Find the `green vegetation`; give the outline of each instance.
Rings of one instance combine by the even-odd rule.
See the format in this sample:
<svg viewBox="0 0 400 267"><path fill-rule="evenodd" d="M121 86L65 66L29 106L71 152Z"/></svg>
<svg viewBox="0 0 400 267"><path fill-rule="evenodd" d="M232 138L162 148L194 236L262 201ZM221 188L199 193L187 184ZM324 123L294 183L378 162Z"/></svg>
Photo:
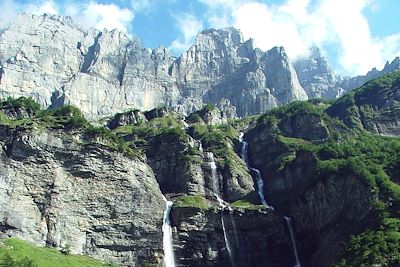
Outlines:
<svg viewBox="0 0 400 267"><path fill-rule="evenodd" d="M117 265L106 264L96 260L80 255L73 255L65 254L53 248L37 247L27 242L12 238L4 241L4 244L0 246L0 266L15 267L52 267L56 266L63 267L90 267L111 266L115 266Z"/></svg>
<svg viewBox="0 0 400 267"><path fill-rule="evenodd" d="M45 110L41 110L39 105L33 99L21 97L16 99L9 97L7 100L2 102L0 106L0 124L13 128L20 126L27 128L32 128L34 125L49 128L70 128L68 129L87 127L89 124L80 111L80 110L73 106L69 105L63 106L59 108L54 108ZM26 118L20 117L13 119L5 115L4 110L8 110L11 109L25 109L27 113L31 114L31 116Z"/></svg>
<svg viewBox="0 0 400 267"><path fill-rule="evenodd" d="M20 97L16 99L11 97L9 97L4 101L2 101L0 105L0 109L8 108L19 109L23 108L28 110L34 113L39 112L41 109L40 105L34 101L31 97L28 98L24 97Z"/></svg>
<svg viewBox="0 0 400 267"><path fill-rule="evenodd" d="M272 109L268 112L258 118L258 123L263 123L268 125L275 124L275 125L283 119L291 117L295 115L303 115L312 114L318 116L323 116L325 109L329 106L328 102L323 101L314 99L309 101L297 101L281 107Z"/></svg>
<svg viewBox="0 0 400 267"><path fill-rule="evenodd" d="M368 130L372 128L374 124L374 119L382 117L385 118L396 117L400 116L399 104L393 104L389 106L386 105L386 98L391 97L394 88L398 88L400 85L400 71L395 71L390 74L373 80L368 82L358 89L352 91L334 102L327 110L327 112L330 116L339 118L348 126L353 127L364 128Z"/></svg>
<svg viewBox="0 0 400 267"><path fill-rule="evenodd" d="M120 136L103 126L96 127L90 124L84 117L80 110L74 106L68 105L57 108L53 108L45 110L40 110L40 106L30 98L27 99L22 97L17 99L9 98L1 104L2 109L15 107L33 110L33 116L28 118L21 118L13 119L6 116L0 107L0 125L4 125L11 128L21 127L27 129L31 129L35 128L42 129L63 129L67 131L79 129L83 134L83 144L100 143L114 150L121 152L130 157L136 157L140 153L129 143L124 141Z"/></svg>
<svg viewBox="0 0 400 267"><path fill-rule="evenodd" d="M188 208L186 207L194 208L198 208L204 210L210 208L204 196L200 195L195 195L197 196L182 196L177 198L174 203L174 207L183 208Z"/></svg>
<svg viewBox="0 0 400 267"><path fill-rule="evenodd" d="M183 153L183 154L181 157L181 159L187 162L189 162L197 164L201 164L203 160L200 151L196 148L191 147L189 146Z"/></svg>
<svg viewBox="0 0 400 267"><path fill-rule="evenodd" d="M201 125L195 124L190 129L191 135L196 139L201 140L202 143L205 149L212 152L217 158L222 159L218 163L220 168L224 168L233 164L235 164L235 153L233 145L232 140L237 139L239 132L235 128L228 124L220 125Z"/></svg>
<svg viewBox="0 0 400 267"><path fill-rule="evenodd" d="M335 265L336 267L355 266L384 266L393 267L400 266L400 219L385 219L381 226L376 230L368 230L361 234L356 236L353 236L347 245L341 255L342 259Z"/></svg>
<svg viewBox="0 0 400 267"><path fill-rule="evenodd" d="M265 209L266 207L262 205L258 205L251 202L247 200L238 200L230 204L231 206L235 208L240 208L252 210Z"/></svg>
<svg viewBox="0 0 400 267"><path fill-rule="evenodd" d="M89 126L89 124L79 109L71 105L67 105L62 107L45 110L40 111L36 117L39 121L41 123L50 128L65 128L63 127L72 128L84 128Z"/></svg>
<svg viewBox="0 0 400 267"><path fill-rule="evenodd" d="M399 266L400 258L400 231L399 227L400 211L400 139L376 135L365 130L373 131L377 121L391 121L400 117L400 105L389 101L400 88L400 72L395 72L387 76L375 80L331 103L318 100L303 102L295 102L279 108L274 109L259 117L256 128L252 131L260 135L267 135L267 146L272 150L269 154L271 160L268 167L270 172L280 174L284 173L287 167L295 167L294 163L298 155L309 155L315 163L314 175L308 186L331 179L359 179L370 193L369 205L370 211L367 217L363 232L353 236L346 242L345 247L335 266ZM316 118L330 131L327 138L303 140L291 132L284 127L294 127L290 124L304 115L308 118ZM345 223L346 218L338 218Z"/></svg>

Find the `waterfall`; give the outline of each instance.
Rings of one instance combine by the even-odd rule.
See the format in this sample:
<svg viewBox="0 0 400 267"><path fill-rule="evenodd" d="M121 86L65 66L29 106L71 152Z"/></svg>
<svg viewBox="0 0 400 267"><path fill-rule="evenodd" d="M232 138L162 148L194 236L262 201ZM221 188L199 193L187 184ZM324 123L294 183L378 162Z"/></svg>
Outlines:
<svg viewBox="0 0 400 267"><path fill-rule="evenodd" d="M297 248L295 239L294 234L292 228L291 218L286 216L284 216L285 221L286 220L289 230L291 238L292 247L293 247L294 254L296 261L296 263L294 267L301 267L301 265L298 256Z"/></svg>
<svg viewBox="0 0 400 267"><path fill-rule="evenodd" d="M163 198L166 204L166 209L164 210L163 223L162 229L163 233L163 241L164 259L164 263L165 267L175 267L175 262L173 249L172 230L170 220L170 213L173 203L172 201L168 201L164 195L163 194Z"/></svg>
<svg viewBox="0 0 400 267"><path fill-rule="evenodd" d="M223 214L223 210L228 207L229 211L232 211L232 208L222 199L216 194L214 192L214 195L217 199L221 208L221 221L223 232L225 244L226 248L228 252L230 262L232 266L234 266L233 253L232 248L230 244L225 226L225 222Z"/></svg>
<svg viewBox="0 0 400 267"><path fill-rule="evenodd" d="M213 153L211 152L205 152L204 155L205 162L203 164L206 168L210 170L211 188L211 189L213 193L218 195L219 197L219 182L217 172L217 167L215 162Z"/></svg>
<svg viewBox="0 0 400 267"><path fill-rule="evenodd" d="M241 157L244 161L250 170L254 172L256 174L256 178L258 190L258 194L260 198L263 205L268 208L274 210L274 208L267 203L265 198L264 191L264 183L262 177L262 176L259 170L250 166L248 159L248 144L247 142L243 140L244 134L241 132L239 136L239 140L242 144L241 153ZM294 235L292 228L291 222L291 218L284 216L288 226L295 258L296 259L296 263L294 267L301 267L300 261L299 261L297 248Z"/></svg>
<svg viewBox="0 0 400 267"><path fill-rule="evenodd" d="M235 220L233 216L232 212L230 212L230 220L232 224L235 240L236 249L239 249L239 241L237 233L237 228ZM231 207L229 205L230 211L232 211Z"/></svg>
<svg viewBox="0 0 400 267"><path fill-rule="evenodd" d="M241 157L244 161L250 170L254 172L256 175L257 191L261 201L264 206L269 209L274 210L274 207L270 206L267 202L264 193L264 184L262 176L259 170L250 166L248 159L248 143L243 140L244 133L240 133L239 140L242 144L241 153Z"/></svg>
<svg viewBox="0 0 400 267"><path fill-rule="evenodd" d="M226 222L223 214L223 210L228 208L229 212L233 211L229 204L220 197L219 182L216 163L215 162L214 156L212 152L204 152L204 160L205 158L204 166L208 168L210 171L212 191L213 194L217 200L221 208L221 221L224 238L225 245L228 253L229 259L231 266L235 266L234 259L234 255L233 257L234 252L229 240L227 231L226 230ZM234 221L233 215L230 212L230 222L233 228L236 242L236 246L238 247L238 239L236 229L236 224Z"/></svg>
<svg viewBox="0 0 400 267"><path fill-rule="evenodd" d="M202 142L200 141L199 140L198 150L201 152L203 152Z"/></svg>

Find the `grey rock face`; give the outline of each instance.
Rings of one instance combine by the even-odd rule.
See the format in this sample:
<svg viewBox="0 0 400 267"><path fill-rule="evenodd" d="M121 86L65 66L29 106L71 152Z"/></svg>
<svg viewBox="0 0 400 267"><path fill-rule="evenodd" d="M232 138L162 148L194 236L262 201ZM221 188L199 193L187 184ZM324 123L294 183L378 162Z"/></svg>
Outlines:
<svg viewBox="0 0 400 267"><path fill-rule="evenodd" d="M300 82L303 87L306 91L309 98L314 98L333 99L339 97L344 91L341 87L337 85L341 80L341 78L336 76L332 69L317 47L310 48L310 56L307 58L300 59L296 61L294 65Z"/></svg>
<svg viewBox="0 0 400 267"><path fill-rule="evenodd" d="M7 147L0 153L0 225L4 234L21 238L38 244L59 247L63 247L69 244L73 253L82 253L106 261L114 261L129 266L141 266L146 262L158 262L162 256L162 237L161 228L164 205L159 188L151 168L140 159L130 159L118 153L109 151L98 145L81 146L77 144L77 139L53 132L19 132L1 127L1 136L10 136L0 140L1 147Z"/></svg>
<svg viewBox="0 0 400 267"><path fill-rule="evenodd" d="M230 166L220 167L221 163L224 159L216 157L210 152L203 151L201 147L197 144L198 141L191 138L187 143L181 141L177 135L164 135L163 137L154 139L146 151L147 161L154 171L158 182L163 193L195 195L204 195L214 197L214 193L217 193L229 201L234 201L242 198L254 191L254 184L251 176L246 166L243 162L236 154L232 155L237 163ZM215 161L216 167L214 172L210 167L210 163ZM229 147L232 151L234 147ZM190 150L192 154L187 153Z"/></svg>
<svg viewBox="0 0 400 267"><path fill-rule="evenodd" d="M204 210L193 208L178 207L173 209L172 214L172 219L177 231L174 236L175 248L175 253L179 266L236 266L240 267L249 266L290 266L295 260L291 258L290 249L290 241L285 228L285 223L282 217L276 214L272 214L267 210L263 209L255 210L247 210L235 209L231 211L226 210L222 211L215 208ZM225 227L227 243L229 244L232 259L229 258L228 248L224 239L224 232L223 227ZM234 264L230 263L232 260Z"/></svg>
<svg viewBox="0 0 400 267"><path fill-rule="evenodd" d="M137 110L134 110L123 113L119 113L117 114L108 122L107 127L110 129L114 129L120 126L129 125L136 125L141 123L147 120L144 114Z"/></svg>
<svg viewBox="0 0 400 267"><path fill-rule="evenodd" d="M296 138L301 138L305 140L326 140L329 136L329 130L324 124L323 120L318 115L310 114L305 115L301 114L296 114L284 120L279 124L282 133L286 136L290 136Z"/></svg>
<svg viewBox="0 0 400 267"><path fill-rule="evenodd" d="M149 110L156 107L165 106L187 114L202 107L206 103L215 103L230 101L230 114L234 114L234 107L239 116L263 112L272 107L292 101L308 99L298 81L295 71L282 48L277 48L265 53L254 48L251 40L244 42L239 31L232 28L205 31L199 34L194 45L177 59L165 48L150 49L142 48L137 40L131 40L123 33L116 31L85 30L74 24L70 18L46 15L40 16L21 14L14 21L0 36L0 97L13 96L31 96L44 107L72 104L80 108L88 119L94 120L130 109Z"/></svg>
<svg viewBox="0 0 400 267"><path fill-rule="evenodd" d="M383 76L397 70L400 70L400 58L396 57L391 63L387 62L383 69L379 71L375 67L365 75L362 75L354 77L343 77L336 75L320 51L317 47L312 47L310 50L310 54L308 58L298 59L294 64L301 86L305 89L309 98L335 99L339 97L344 93L360 87L365 83L376 78Z"/></svg>

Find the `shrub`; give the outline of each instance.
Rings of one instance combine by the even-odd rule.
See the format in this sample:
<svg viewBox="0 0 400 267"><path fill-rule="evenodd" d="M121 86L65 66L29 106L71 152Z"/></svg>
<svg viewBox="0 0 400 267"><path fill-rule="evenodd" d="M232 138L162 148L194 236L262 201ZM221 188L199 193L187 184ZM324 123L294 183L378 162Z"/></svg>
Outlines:
<svg viewBox="0 0 400 267"><path fill-rule="evenodd" d="M26 98L27 97L20 97L16 99L12 97L8 97L7 100L3 101L0 106L0 108L6 108L4 107L13 108L25 108L30 110L35 113L39 111L40 111L41 108L39 104L36 102L30 97Z"/></svg>

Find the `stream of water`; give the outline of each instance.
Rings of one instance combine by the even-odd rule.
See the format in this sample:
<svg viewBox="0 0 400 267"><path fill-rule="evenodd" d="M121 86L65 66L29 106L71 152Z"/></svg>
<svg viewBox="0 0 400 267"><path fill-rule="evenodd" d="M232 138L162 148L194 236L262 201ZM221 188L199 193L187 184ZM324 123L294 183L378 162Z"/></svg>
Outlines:
<svg viewBox="0 0 400 267"><path fill-rule="evenodd" d="M242 144L241 153L241 157L244 161L250 170L254 172L256 176L257 187L258 189L258 194L263 205L268 208L274 210L274 208L268 204L265 198L264 191L264 184L262 176L260 171L257 169L250 166L248 158L248 143L243 139L244 135L243 133L240 133L239 140ZM284 220L285 219L289 229L293 250L296 262L294 266L295 267L301 267L300 261L299 260L297 248L293 231L292 227L291 218L286 216L284 216Z"/></svg>
<svg viewBox="0 0 400 267"><path fill-rule="evenodd" d="M292 245L294 253L295 259L296 259L296 263L294 267L301 267L300 261L299 260L297 248L295 239L294 234L292 228L291 218L286 216L284 216L285 221L286 220L289 230L291 238Z"/></svg>
<svg viewBox="0 0 400 267"><path fill-rule="evenodd" d="M249 169L255 173L257 186L257 191L261 201L264 206L269 209L274 210L274 207L270 206L267 202L264 193L264 184L262 176L259 170L250 166L248 158L248 144L247 142L243 140L243 133L240 133L239 140L242 144L241 153L241 157L245 162Z"/></svg>
<svg viewBox="0 0 400 267"><path fill-rule="evenodd" d="M218 201L220 206L221 206L221 221L224 237L225 245L228 252L230 262L233 267L235 266L234 264L233 251L230 243L228 237L227 232L225 226L225 222L223 214L223 210L228 207L229 211L232 211L232 208L222 199L216 194L214 192L214 195Z"/></svg>
<svg viewBox="0 0 400 267"><path fill-rule="evenodd" d="M210 169L212 192L219 204L221 208L221 221L224 238L225 246L228 253L229 259L231 266L235 266L234 263L233 250L229 240L228 234L226 228L226 223L225 218L223 212L224 209L228 209L232 213L232 208L220 197L219 182L216 163L215 164L214 156L212 152L205 152L205 159L204 166ZM233 216L230 216L231 223L236 229L236 225L233 221ZM235 236L235 239L237 239L236 232L234 232Z"/></svg>
<svg viewBox="0 0 400 267"><path fill-rule="evenodd" d="M175 267L175 263L173 247L172 232L172 230L170 220L170 213L173 203L172 201L168 201L164 195L163 198L166 204L166 209L164 210L163 223L162 229L163 233L163 241L164 259L164 263L165 267Z"/></svg>

